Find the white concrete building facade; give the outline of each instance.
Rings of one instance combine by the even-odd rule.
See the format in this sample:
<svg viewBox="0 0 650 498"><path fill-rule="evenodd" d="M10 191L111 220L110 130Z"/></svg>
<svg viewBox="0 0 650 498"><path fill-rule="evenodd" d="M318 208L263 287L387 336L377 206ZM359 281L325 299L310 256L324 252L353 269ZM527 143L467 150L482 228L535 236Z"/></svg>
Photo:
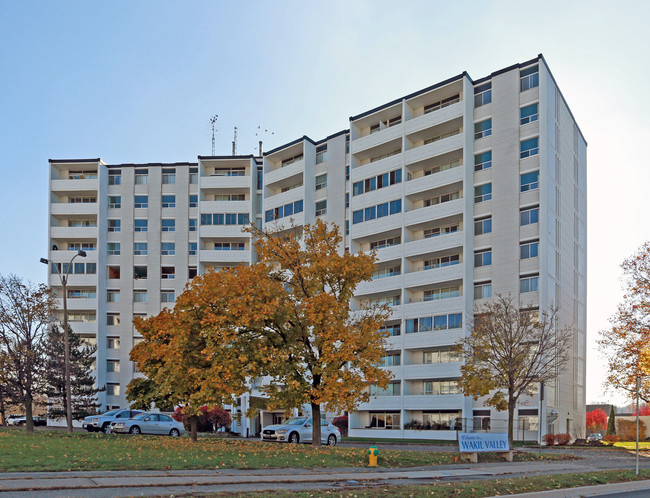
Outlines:
<svg viewBox="0 0 650 498"><path fill-rule="evenodd" d="M584 433L585 399L586 265L586 143L542 55L474 81L465 73L350 118L349 128L317 142L306 136L267 152L260 158L249 156L199 157L197 163L109 165L99 160L50 160L50 261L61 266L51 269L50 284L58 295L62 292L55 272L70 270L68 305L73 328L98 345L97 380L108 389L100 398L104 407L126 406L125 386L136 373L127 355L139 338L132 325L133 316L154 314L172 303L189 279L211 267L224 268L256 261L249 236L240 229L250 221L280 229L314 222L319 217L345 229L345 244L352 252L377 250L378 264L374 279L359 286L352 307L389 303L393 312L386 326L391 334L385 365L395 376L389 389L377 392L350 417L350 433L357 436L454 439L458 430L503 430L504 415L457 392L461 363L452 346L468 332L467 322L475 306L497 294L517 296L522 306L543 310L557 305L561 324L575 330L570 363L555 385L547 386L542 404L536 397L522 401L516 414L518 439L536 439L539 408L543 417L541 431ZM239 429L252 435L273 419L243 422ZM70 268L64 266L80 248L88 253ZM556 409L557 418L551 423L546 414Z"/></svg>

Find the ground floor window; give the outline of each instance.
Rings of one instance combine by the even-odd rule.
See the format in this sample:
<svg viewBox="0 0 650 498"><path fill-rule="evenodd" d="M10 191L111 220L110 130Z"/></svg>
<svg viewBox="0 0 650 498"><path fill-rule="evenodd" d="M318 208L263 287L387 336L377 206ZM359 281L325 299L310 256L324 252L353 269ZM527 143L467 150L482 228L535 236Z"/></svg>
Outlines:
<svg viewBox="0 0 650 498"><path fill-rule="evenodd" d="M422 430L462 430L462 414L460 410L439 410L437 411L425 411L422 415Z"/></svg>
<svg viewBox="0 0 650 498"><path fill-rule="evenodd" d="M397 412L370 412L370 425L366 428L400 429L400 414Z"/></svg>

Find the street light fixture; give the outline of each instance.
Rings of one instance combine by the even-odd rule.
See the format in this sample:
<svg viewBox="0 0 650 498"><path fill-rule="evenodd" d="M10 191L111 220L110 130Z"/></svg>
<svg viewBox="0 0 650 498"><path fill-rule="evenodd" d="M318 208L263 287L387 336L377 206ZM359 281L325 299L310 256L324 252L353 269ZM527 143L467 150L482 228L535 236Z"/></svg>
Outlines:
<svg viewBox="0 0 650 498"><path fill-rule="evenodd" d="M72 418L71 395L70 364L69 336L68 331L67 291L66 287L72 263L77 256L86 257L86 252L82 250L78 250L77 254L73 256L67 266L63 268L65 270L62 274L57 264L52 265L59 277L63 291L63 305L64 321L63 325L64 331L64 356L65 378L66 406L66 414L67 430L69 434L73 434ZM40 262L49 266L50 261L45 258L40 258Z"/></svg>

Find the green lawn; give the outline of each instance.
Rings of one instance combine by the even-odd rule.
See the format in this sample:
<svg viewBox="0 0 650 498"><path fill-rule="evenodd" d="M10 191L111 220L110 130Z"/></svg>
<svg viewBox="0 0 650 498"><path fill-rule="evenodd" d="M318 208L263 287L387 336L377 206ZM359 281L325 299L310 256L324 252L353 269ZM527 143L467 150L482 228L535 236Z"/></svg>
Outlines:
<svg viewBox="0 0 650 498"><path fill-rule="evenodd" d="M307 468L324 467L362 467L367 465L366 449L340 447L315 449L308 445L294 445L256 442L237 439L202 438L194 444L187 437L175 438L160 436L105 435L98 433L76 433L71 436L61 431L38 430L32 435L25 434L24 429L0 429L0 471L29 471L182 469L239 468L243 469L297 467ZM380 450L379 467L395 468L454 463L456 454L452 452L416 452ZM573 457L561 454L541 455L534 453L521 453L514 456L519 461L568 459ZM481 454L481 461L495 460L495 455Z"/></svg>
<svg viewBox="0 0 650 498"><path fill-rule="evenodd" d="M636 442L632 441L633 442L624 441L626 442L620 442L614 443L614 447L622 448L630 450L636 450ZM639 441L639 450L650 450L650 441Z"/></svg>
<svg viewBox="0 0 650 498"><path fill-rule="evenodd" d="M341 491L323 490L281 492L243 493L220 493L218 496L241 496L256 498L296 497L300 498L315 497L344 497L373 498L380 496L403 497L424 496L429 495L437 497L474 498L521 493L535 493L547 490L552 490L650 479L650 470L642 470L638 479L632 471L607 471L587 473L578 473L543 476L531 476L518 478L465 482L433 483L429 485L379 486L370 484L366 487L362 488L349 487ZM208 494L199 496L217 496Z"/></svg>

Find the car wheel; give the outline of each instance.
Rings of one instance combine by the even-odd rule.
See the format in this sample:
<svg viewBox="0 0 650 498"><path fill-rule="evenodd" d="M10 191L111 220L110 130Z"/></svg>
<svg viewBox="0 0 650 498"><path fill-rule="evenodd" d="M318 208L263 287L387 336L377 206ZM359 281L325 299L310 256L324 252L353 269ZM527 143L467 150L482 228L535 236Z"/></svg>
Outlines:
<svg viewBox="0 0 650 498"><path fill-rule="evenodd" d="M109 434L110 432L110 425L107 421L102 427L102 432L106 434Z"/></svg>
<svg viewBox="0 0 650 498"><path fill-rule="evenodd" d="M177 437L181 435L180 434L179 430L174 428L170 431L169 435L173 437Z"/></svg>
<svg viewBox="0 0 650 498"><path fill-rule="evenodd" d="M328 438L327 441L327 445L332 447L336 446L337 442L337 439L335 435L331 434Z"/></svg>
<svg viewBox="0 0 650 498"><path fill-rule="evenodd" d="M129 429L129 433L132 434L136 435L141 433L140 428L137 426L133 426Z"/></svg>
<svg viewBox="0 0 650 498"><path fill-rule="evenodd" d="M292 444L298 444L299 442L299 437L298 433L294 432L292 432L289 437L288 441Z"/></svg>

